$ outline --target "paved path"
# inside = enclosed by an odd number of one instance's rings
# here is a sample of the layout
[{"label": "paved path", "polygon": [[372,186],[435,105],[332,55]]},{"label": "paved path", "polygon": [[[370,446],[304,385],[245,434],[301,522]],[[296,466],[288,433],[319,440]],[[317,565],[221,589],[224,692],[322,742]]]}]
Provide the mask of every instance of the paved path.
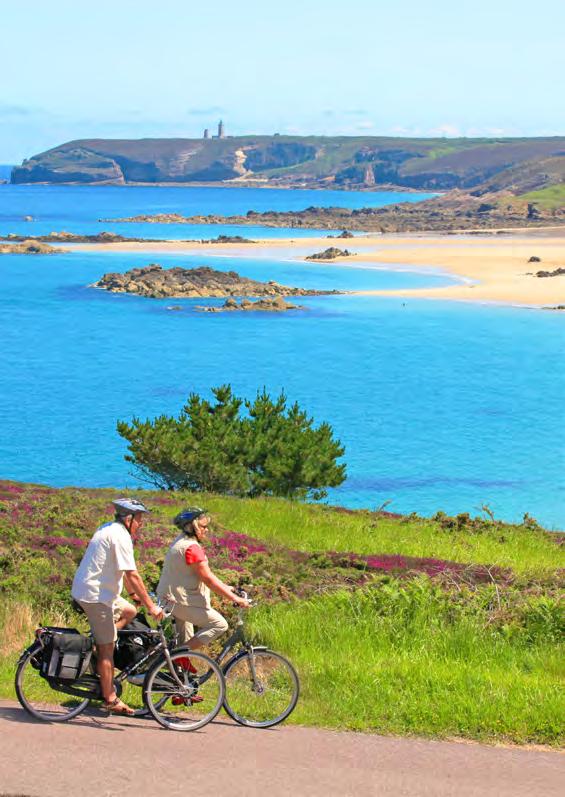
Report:
[{"label": "paved path", "polygon": [[108,718],[96,711],[59,726],[31,721],[16,703],[0,701],[0,796],[50,797],[127,795],[131,797],[190,797],[287,797],[374,797],[527,797],[563,797],[565,793],[565,755],[560,753],[469,744],[403,739],[284,726],[267,731],[244,729],[220,718],[199,732],[183,733],[161,730],[152,720]]}]

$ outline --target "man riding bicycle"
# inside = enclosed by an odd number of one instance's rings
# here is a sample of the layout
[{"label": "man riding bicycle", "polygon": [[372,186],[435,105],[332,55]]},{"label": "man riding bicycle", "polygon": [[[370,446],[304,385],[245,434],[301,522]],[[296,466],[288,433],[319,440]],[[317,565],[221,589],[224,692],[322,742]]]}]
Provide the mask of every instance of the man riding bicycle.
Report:
[{"label": "man riding bicycle", "polygon": [[133,549],[133,544],[144,517],[149,511],[141,502],[131,498],[120,498],[112,501],[115,511],[114,521],[102,525],[94,534],[83,557],[73,580],[72,595],[88,618],[96,645],[97,657],[97,667],[105,709],[116,714],[132,715],[134,711],[117,697],[113,682],[114,672],[113,652],[118,630],[122,628],[136,616],[137,609],[120,596],[124,584],[130,596],[143,605],[154,619],[160,620],[164,613],[151,599],[136,566]]}]

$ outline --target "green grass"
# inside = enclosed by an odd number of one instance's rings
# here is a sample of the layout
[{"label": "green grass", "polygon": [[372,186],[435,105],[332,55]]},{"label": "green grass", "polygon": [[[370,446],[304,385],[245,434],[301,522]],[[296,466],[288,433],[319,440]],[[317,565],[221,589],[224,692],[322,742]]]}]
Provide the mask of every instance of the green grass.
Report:
[{"label": "green grass", "polygon": [[453,737],[560,745],[565,741],[564,644],[551,641],[551,632],[535,637],[517,629],[515,635],[488,626],[488,611],[447,601],[422,579],[401,590],[395,584],[353,593],[339,592],[288,607],[281,605],[263,608],[252,620],[256,637],[275,649],[285,651],[296,665],[302,681],[302,698],[290,722],[361,731],[443,737]]},{"label": "green grass", "polygon": [[557,185],[553,185],[546,188],[524,194],[519,197],[537,205],[545,209],[551,210],[565,207],[565,182]]},{"label": "green grass", "polygon": [[[354,592],[342,590],[289,604],[262,605],[249,614],[250,633],[258,641],[289,656],[301,679],[301,699],[289,722],[318,727],[442,738],[452,737],[561,746],[565,741],[565,684],[564,601],[539,595],[524,601],[520,591],[500,593],[490,586],[448,592],[424,576],[407,583],[385,577],[378,583]],[[19,650],[33,639],[34,613],[25,605],[7,604],[0,613],[0,697],[14,699],[13,679]],[[139,704],[139,689],[130,686],[127,698],[133,706]],[[73,621],[63,615],[52,620],[65,624]]]},{"label": "green grass", "polygon": [[[388,518],[366,511],[353,512],[274,499],[236,499],[213,495],[135,491],[153,510],[138,544],[136,559],[149,585],[157,582],[164,553],[176,533],[170,522],[180,507],[196,503],[212,511],[214,536],[209,543],[210,565],[226,579],[251,583],[260,605],[250,613],[249,622],[256,639],[288,655],[299,671],[304,693],[291,721],[302,724],[399,734],[563,744],[565,626],[563,592],[565,546],[531,522],[515,525],[460,518]],[[56,489],[2,482],[0,492],[0,698],[14,698],[13,681],[18,654],[31,640],[38,623],[75,626],[77,619],[69,609],[69,586],[87,540],[98,524],[108,518],[111,490]],[[494,570],[491,583],[457,575],[457,569],[445,569],[433,580],[402,567],[394,574],[354,568],[348,557],[326,556],[329,551],[421,557],[508,568],[503,574]],[[264,540],[265,549],[244,538],[225,530]],[[297,557],[293,549],[315,555]],[[135,704],[139,694],[126,695]]]},{"label": "green grass", "polygon": [[214,496],[199,497],[224,526],[266,540],[304,551],[352,551],[362,554],[388,553],[419,557],[432,557],[460,562],[510,567],[517,573],[535,575],[547,574],[565,566],[565,547],[556,545],[544,532],[524,526],[496,525],[479,532],[464,526],[458,530],[446,530],[437,522],[425,519],[399,519],[377,518],[371,513],[341,513],[326,507],[295,503],[274,499],[237,499]]}]

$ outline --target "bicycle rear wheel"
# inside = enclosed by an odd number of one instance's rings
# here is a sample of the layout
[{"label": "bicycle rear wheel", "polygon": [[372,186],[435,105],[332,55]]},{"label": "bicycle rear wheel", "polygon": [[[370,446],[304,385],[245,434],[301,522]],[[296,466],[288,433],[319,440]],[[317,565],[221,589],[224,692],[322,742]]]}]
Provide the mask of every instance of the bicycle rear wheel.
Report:
[{"label": "bicycle rear wheel", "polygon": [[146,677],[143,688],[144,702],[153,717],[165,728],[182,731],[197,730],[213,720],[222,706],[225,694],[224,679],[220,668],[214,661],[204,654],[184,648],[180,648],[170,652],[174,670],[173,675],[164,656],[150,669]]},{"label": "bicycle rear wheel", "polygon": [[238,723],[246,726],[260,728],[272,727],[286,719],[295,708],[299,695],[299,681],[297,673],[291,663],[281,655],[268,649],[263,649],[239,654],[230,660],[225,667],[224,674],[226,685],[226,695],[224,701],[224,709]]},{"label": "bicycle rear wheel", "polygon": [[15,689],[19,702],[28,713],[38,720],[49,722],[62,722],[67,721],[75,717],[85,710],[91,699],[66,694],[53,689],[45,678],[40,675],[39,667],[41,662],[42,648],[39,643],[30,649],[21,657],[16,670],[15,683]]}]

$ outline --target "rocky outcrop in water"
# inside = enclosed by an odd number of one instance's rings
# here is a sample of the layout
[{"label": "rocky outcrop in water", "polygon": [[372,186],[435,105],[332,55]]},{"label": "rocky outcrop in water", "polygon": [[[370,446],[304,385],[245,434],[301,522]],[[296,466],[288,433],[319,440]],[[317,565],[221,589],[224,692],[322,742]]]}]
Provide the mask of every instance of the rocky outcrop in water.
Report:
[{"label": "rocky outcrop in water", "polygon": [[552,271],[541,270],[536,272],[535,276],[539,278],[544,278],[560,276],[565,276],[565,268],[560,267]]},{"label": "rocky outcrop in water", "polygon": [[325,208],[312,206],[301,211],[271,211],[261,212],[249,211],[243,216],[200,215],[185,217],[175,214],[157,214],[114,220],[119,222],[140,221],[160,223],[253,225],[269,227],[331,229],[350,229],[381,233],[398,232],[445,232],[459,230],[511,228],[553,226],[565,225],[565,207],[540,209],[534,217],[529,210],[529,203],[507,193],[492,195],[488,199],[459,191],[452,191],[446,195],[416,203],[403,203],[382,207],[354,209],[333,207]]},{"label": "rocky outcrop in water", "polygon": [[31,242],[52,242],[75,243],[109,243],[132,242],[159,242],[159,239],[153,239],[133,237],[126,237],[115,233],[103,231],[99,233],[90,235],[73,233],[64,231],[60,231],[38,236],[25,236],[15,233],[11,233],[6,236],[0,236],[0,240],[13,241],[20,241],[25,240]]},{"label": "rocky outcrop in water", "polygon": [[115,293],[125,293],[154,298],[174,298],[233,297],[250,297],[310,296],[340,294],[340,291],[320,291],[286,286],[273,281],[261,282],[244,277],[233,271],[226,272],[218,271],[205,266],[192,269],[184,269],[180,267],[164,269],[158,264],[152,264],[144,268],[136,268],[124,273],[108,273],[92,286]]},{"label": "rocky outcrop in water", "polygon": [[344,239],[355,238],[354,234],[347,230],[343,230],[340,234],[332,235],[331,234],[327,236],[327,238],[334,239]]},{"label": "rocky outcrop in water", "polygon": [[305,257],[306,260],[325,260],[323,261],[331,260],[342,257],[348,257],[353,254],[346,249],[344,250],[334,247],[330,247],[325,250]]},{"label": "rocky outcrop in water", "polygon": [[220,235],[215,238],[209,239],[202,239],[200,243],[213,244],[229,244],[233,243],[240,244],[253,244],[257,243],[257,241],[243,237],[244,236],[236,235],[231,236],[229,235]]},{"label": "rocky outcrop in water", "polygon": [[285,301],[280,295],[274,298],[266,298],[255,301],[251,301],[247,299],[242,299],[239,303],[233,298],[229,298],[221,307],[203,306],[196,306],[195,311],[214,313],[240,311],[247,312],[252,311],[275,312],[284,312],[290,310],[295,310],[306,309],[302,306],[292,304]]},{"label": "rocky outcrop in water", "polygon": [[49,254],[54,254],[67,252],[68,250],[53,247],[40,241],[31,239],[29,240],[25,240],[21,243],[8,244],[4,245],[0,245],[0,254],[22,254],[26,255]]}]

